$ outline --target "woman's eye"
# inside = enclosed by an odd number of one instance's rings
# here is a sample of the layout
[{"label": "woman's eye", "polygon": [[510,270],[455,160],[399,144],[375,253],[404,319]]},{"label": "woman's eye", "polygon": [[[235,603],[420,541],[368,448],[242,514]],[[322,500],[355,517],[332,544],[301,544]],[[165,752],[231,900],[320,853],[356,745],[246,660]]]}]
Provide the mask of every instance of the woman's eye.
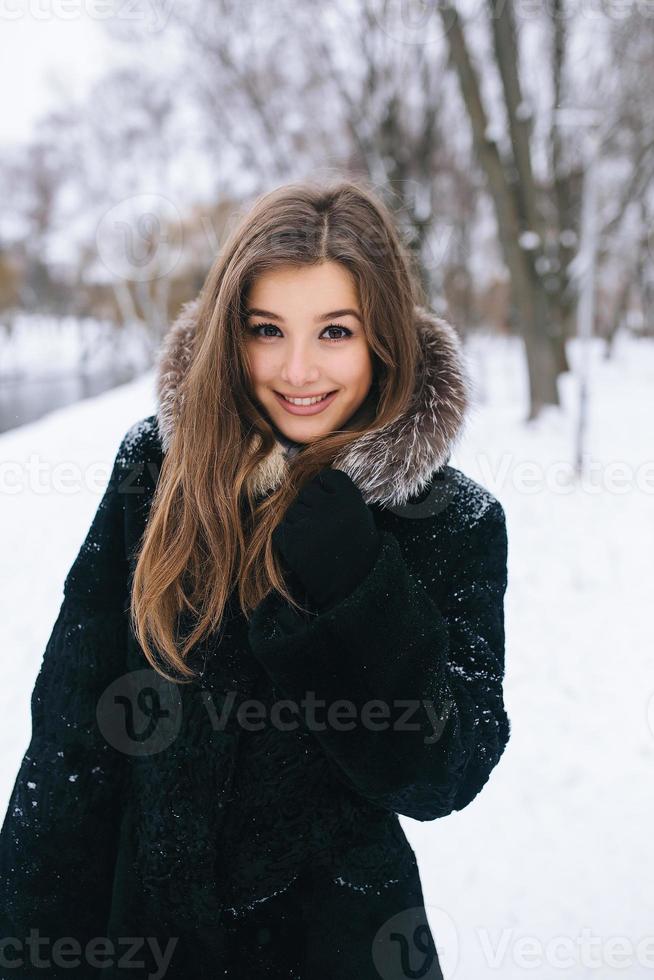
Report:
[{"label": "woman's eye", "polygon": [[[335,337],[331,336],[325,338],[331,342],[336,342],[341,341],[352,335],[352,331],[344,326],[335,324],[330,324],[324,328],[323,332],[333,330],[342,331],[343,335]],[[274,323],[262,323],[249,327],[249,332],[263,339],[274,336],[270,334],[260,334],[259,331],[265,329],[280,330]]]},{"label": "woman's eye", "polygon": [[347,328],[340,325],[330,325],[325,328],[327,330],[337,330],[344,331],[344,336],[336,337],[331,337],[327,339],[334,340],[343,340],[348,336],[352,336],[352,331]]},{"label": "woman's eye", "polygon": [[267,324],[259,324],[249,327],[249,332],[257,336],[264,336],[258,333],[259,330],[270,328],[274,330],[279,329],[273,324]]}]

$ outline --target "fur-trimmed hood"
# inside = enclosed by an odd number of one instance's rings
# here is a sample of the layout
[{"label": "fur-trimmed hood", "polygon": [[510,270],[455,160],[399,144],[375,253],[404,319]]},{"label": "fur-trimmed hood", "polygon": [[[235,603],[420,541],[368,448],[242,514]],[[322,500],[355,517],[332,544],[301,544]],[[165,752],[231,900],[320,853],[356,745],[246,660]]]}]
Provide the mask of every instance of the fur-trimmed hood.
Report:
[{"label": "fur-trimmed hood", "polygon": [[[460,339],[452,326],[423,307],[416,307],[415,322],[420,344],[413,397],[407,411],[387,425],[359,436],[334,460],[333,466],[346,472],[361,491],[366,504],[376,503],[386,506],[399,506],[424,489],[433,473],[447,463],[455,444],[462,434],[472,395],[471,382],[466,368]],[[177,419],[179,388],[191,362],[200,300],[199,296],[183,306],[164,338],[156,366],[157,424],[163,452],[168,450]],[[279,485],[286,471],[289,446],[277,438],[274,448],[254,473],[255,493],[265,493]]]}]

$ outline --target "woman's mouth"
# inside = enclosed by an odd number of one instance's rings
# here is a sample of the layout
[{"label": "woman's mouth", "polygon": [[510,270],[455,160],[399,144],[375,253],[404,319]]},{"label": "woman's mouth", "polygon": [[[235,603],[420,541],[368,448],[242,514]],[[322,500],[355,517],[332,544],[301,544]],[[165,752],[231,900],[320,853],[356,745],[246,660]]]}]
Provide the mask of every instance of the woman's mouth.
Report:
[{"label": "woman's mouth", "polygon": [[334,390],[323,395],[312,398],[302,398],[290,400],[278,392],[274,392],[277,399],[287,412],[294,415],[313,415],[323,411],[335,398],[338,391]]}]

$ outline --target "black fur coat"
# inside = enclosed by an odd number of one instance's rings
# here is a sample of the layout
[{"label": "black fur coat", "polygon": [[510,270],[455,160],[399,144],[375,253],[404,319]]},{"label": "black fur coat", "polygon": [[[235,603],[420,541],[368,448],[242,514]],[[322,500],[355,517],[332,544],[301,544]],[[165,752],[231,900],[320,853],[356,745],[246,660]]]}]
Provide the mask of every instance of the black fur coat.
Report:
[{"label": "black fur coat", "polygon": [[[415,318],[421,353],[412,407],[392,425],[357,439],[335,463],[358,484],[381,532],[382,546],[374,568],[350,596],[322,615],[287,617],[277,594],[269,593],[248,621],[232,601],[218,633],[192,651],[201,679],[189,685],[175,685],[148,668],[125,615],[134,556],[175,424],[178,388],[191,359],[196,301],[186,306],[168,333],[159,362],[157,414],[135,423],[122,440],[106,492],[64,585],[63,599],[31,697],[32,736],[17,776],[0,836],[0,977],[216,977],[389,978],[442,976],[425,913],[416,859],[396,815],[431,821],[468,806],[480,792],[506,748],[510,727],[503,700],[507,536],[503,508],[491,493],[446,462],[462,427],[470,393],[458,339],[449,324],[420,309]],[[298,916],[284,942],[294,946],[292,964],[274,966],[265,929],[247,927],[292,898]],[[287,447],[279,441],[257,475],[258,492],[265,493],[283,478]],[[49,940],[38,949],[48,968],[34,966],[30,929]],[[225,922],[242,923],[238,949],[227,949]]]}]

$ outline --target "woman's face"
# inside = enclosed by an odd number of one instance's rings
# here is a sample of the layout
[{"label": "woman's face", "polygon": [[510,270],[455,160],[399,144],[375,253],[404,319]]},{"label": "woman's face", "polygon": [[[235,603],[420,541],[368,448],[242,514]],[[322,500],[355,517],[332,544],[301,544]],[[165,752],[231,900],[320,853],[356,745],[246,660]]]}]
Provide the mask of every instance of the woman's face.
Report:
[{"label": "woman's face", "polygon": [[[363,327],[356,287],[348,271],[340,263],[329,261],[316,266],[286,267],[263,274],[255,280],[247,296],[246,345],[254,397],[280,431],[295,442],[307,443],[344,426],[366,399],[373,379],[373,362]],[[289,404],[282,396],[297,398],[329,394],[325,401],[311,406]]]}]

